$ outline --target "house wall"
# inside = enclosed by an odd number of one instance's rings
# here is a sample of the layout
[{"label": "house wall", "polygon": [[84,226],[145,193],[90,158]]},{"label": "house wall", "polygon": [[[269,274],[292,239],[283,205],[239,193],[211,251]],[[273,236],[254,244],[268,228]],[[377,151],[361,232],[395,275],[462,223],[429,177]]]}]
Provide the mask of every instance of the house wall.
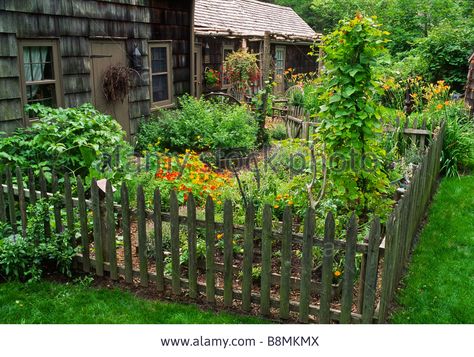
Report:
[{"label": "house wall", "polygon": [[137,44],[142,55],[143,67],[140,77],[133,76],[129,97],[130,134],[132,138],[136,131],[138,119],[150,114],[150,81],[148,59],[148,40],[173,40],[173,75],[175,96],[190,90],[190,56],[192,40],[192,15],[193,1],[179,0],[91,0],[87,1],[73,0],[30,0],[26,1],[2,0],[0,4],[0,130],[10,132],[24,123],[20,88],[18,40],[23,39],[57,38],[62,76],[63,105],[68,106],[76,106],[92,101],[91,40],[114,38],[125,42],[128,56]]}]

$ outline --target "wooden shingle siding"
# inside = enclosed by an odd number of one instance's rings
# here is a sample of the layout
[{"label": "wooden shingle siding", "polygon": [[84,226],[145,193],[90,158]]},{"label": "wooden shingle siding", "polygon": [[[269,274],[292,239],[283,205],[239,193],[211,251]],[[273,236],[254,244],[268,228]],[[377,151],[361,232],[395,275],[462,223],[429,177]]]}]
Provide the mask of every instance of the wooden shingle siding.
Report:
[{"label": "wooden shingle siding", "polygon": [[2,98],[2,100],[19,99],[21,98],[20,93],[20,89],[19,78],[17,77],[12,77],[10,78],[0,78],[0,98]]},{"label": "wooden shingle siding", "polygon": [[191,49],[192,9],[194,1],[184,0],[32,0],[25,1],[10,0],[0,0],[0,70],[0,131],[10,130],[20,123],[23,118],[19,64],[19,41],[27,39],[47,39],[57,41],[59,57],[59,67],[63,106],[77,106],[94,101],[92,88],[93,84],[93,76],[91,52],[91,41],[106,39],[125,42],[128,59],[124,65],[131,66],[128,60],[137,45],[142,57],[142,69],[139,76],[135,74],[131,77],[130,91],[128,96],[130,125],[133,136],[137,125],[135,121],[150,114],[150,79],[148,54],[150,41],[159,40],[172,41],[174,97],[190,91],[191,87]]},{"label": "wooden shingle siding", "polygon": [[0,57],[16,57],[18,53],[16,38],[14,34],[8,33],[0,33]]},{"label": "wooden shingle siding", "polygon": [[2,99],[0,102],[0,110],[2,121],[0,122],[15,120],[22,119],[22,115],[23,113],[20,99]]}]

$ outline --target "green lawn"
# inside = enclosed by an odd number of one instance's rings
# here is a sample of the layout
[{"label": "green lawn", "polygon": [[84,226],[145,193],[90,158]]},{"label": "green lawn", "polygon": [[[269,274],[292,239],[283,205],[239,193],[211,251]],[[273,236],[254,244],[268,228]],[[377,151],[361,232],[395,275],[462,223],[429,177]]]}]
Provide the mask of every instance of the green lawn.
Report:
[{"label": "green lawn", "polygon": [[265,323],[266,321],[250,317],[244,317],[226,313],[205,312],[194,306],[169,303],[158,301],[145,300],[137,297],[130,293],[115,289],[97,289],[76,284],[63,284],[48,282],[41,282],[32,284],[10,283],[0,283],[0,323],[53,324],[57,323],[66,324],[93,324],[97,323],[106,324],[182,324],[226,324],[249,323]]},{"label": "green lawn", "polygon": [[405,286],[398,296],[398,302],[401,306],[400,310],[396,311],[392,317],[392,322],[397,323],[474,323],[474,176],[443,180],[430,210],[428,223],[422,233],[405,281]]}]

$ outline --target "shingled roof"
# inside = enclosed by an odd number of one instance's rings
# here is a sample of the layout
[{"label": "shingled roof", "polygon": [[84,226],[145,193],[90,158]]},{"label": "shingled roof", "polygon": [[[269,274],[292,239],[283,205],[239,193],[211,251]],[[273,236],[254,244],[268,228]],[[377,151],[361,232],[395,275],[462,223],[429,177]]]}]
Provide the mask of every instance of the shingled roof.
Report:
[{"label": "shingled roof", "polygon": [[269,31],[274,38],[298,41],[313,41],[320,36],[300,17],[291,8],[262,2],[254,0],[196,0],[195,11],[195,31],[197,35],[233,36],[254,37],[263,37],[266,30]]}]

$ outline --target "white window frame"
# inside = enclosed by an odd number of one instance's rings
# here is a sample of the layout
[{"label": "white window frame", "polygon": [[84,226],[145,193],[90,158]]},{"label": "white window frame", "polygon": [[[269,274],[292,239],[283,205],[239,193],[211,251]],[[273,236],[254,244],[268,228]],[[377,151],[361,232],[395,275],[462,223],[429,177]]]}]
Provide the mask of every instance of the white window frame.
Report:
[{"label": "white window frame", "polygon": [[[33,84],[45,85],[46,84],[54,84],[55,88],[55,92],[56,106],[60,108],[63,104],[62,81],[62,73],[60,64],[61,58],[59,52],[57,40],[52,39],[24,40],[18,40],[19,61],[21,93],[21,99],[23,107],[28,104],[27,93],[27,86]],[[24,47],[52,47],[52,60],[53,64],[52,68],[54,73],[53,79],[37,81],[27,82],[24,66]],[[29,118],[26,112],[24,115],[24,122],[26,126],[37,119],[34,118]]]},{"label": "white window frame", "polygon": [[[151,109],[154,110],[165,107],[170,107],[174,105],[173,80],[173,69],[172,44],[170,41],[159,41],[155,42],[149,42],[149,60],[150,82],[149,91],[150,89],[150,95]],[[157,75],[160,74],[168,74],[168,90],[169,98],[165,100],[157,102],[153,102],[153,75]],[[166,48],[167,52],[167,72],[162,72],[152,73],[152,48]]]},{"label": "white window frame", "polygon": [[221,88],[224,89],[228,89],[231,87],[231,83],[229,83],[225,84],[224,64],[225,60],[225,55],[226,51],[230,51],[235,52],[234,45],[223,45],[222,50],[222,64],[221,83]]}]

